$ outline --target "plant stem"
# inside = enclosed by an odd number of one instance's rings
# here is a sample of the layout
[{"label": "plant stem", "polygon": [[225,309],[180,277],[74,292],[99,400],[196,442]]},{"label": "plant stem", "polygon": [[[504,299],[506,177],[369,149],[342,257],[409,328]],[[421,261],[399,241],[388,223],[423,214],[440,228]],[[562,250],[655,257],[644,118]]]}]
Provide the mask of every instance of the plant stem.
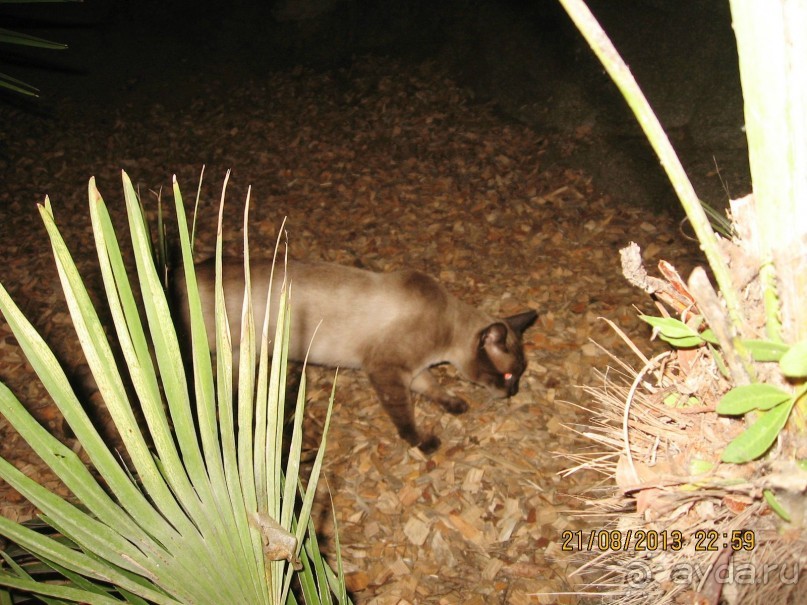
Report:
[{"label": "plant stem", "polygon": [[[756,226],[759,232],[759,257],[768,318],[778,314],[781,307],[782,339],[794,343],[807,338],[807,262],[807,99],[807,40],[804,35],[807,25],[807,3],[802,0],[771,0],[764,2],[749,0],[731,0],[731,11],[738,49],[740,74],[743,91],[746,128],[756,211]],[[771,293],[774,286],[778,297],[777,308],[770,306],[777,302]]]},{"label": "plant stem", "polygon": [[717,295],[709,281],[707,276],[702,267],[696,267],[692,272],[688,281],[688,286],[697,303],[699,309],[717,338],[734,384],[736,386],[749,384],[755,377],[755,372],[753,364],[739,336],[731,333]]},{"label": "plant stem", "polygon": [[625,98],[656,153],[691,223],[726,303],[730,321],[736,334],[742,334],[744,322],[738,295],[733,286],[730,272],[719,251],[717,240],[695,191],[661,125],[628,68],[595,18],[582,0],[559,0]]}]

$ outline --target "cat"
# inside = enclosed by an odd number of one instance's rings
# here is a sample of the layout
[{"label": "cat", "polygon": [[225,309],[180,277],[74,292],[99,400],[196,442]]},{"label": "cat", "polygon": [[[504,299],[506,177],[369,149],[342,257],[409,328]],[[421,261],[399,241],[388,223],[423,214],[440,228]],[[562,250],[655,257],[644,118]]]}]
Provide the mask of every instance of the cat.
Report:
[{"label": "cat", "polygon": [[[288,261],[287,268],[291,292],[291,318],[289,356],[290,360],[303,361],[310,343],[309,362],[318,365],[359,369],[366,373],[384,408],[403,439],[428,455],[440,447],[438,436],[421,432],[416,426],[411,391],[425,395],[453,414],[461,414],[469,408],[466,401],[441,387],[429,371],[429,367],[447,362],[452,364],[463,378],[486,387],[497,398],[514,396],[526,366],[521,335],[538,317],[533,309],[504,319],[496,319],[454,298],[436,279],[417,271],[380,273],[329,263]],[[226,308],[232,331],[234,363],[237,367],[244,282],[242,260],[227,258],[222,260]],[[210,350],[216,351],[214,299],[215,261],[210,259],[195,266]],[[267,290],[273,261],[251,261],[251,282],[256,331],[262,330]],[[180,328],[188,333],[189,315],[183,275],[180,270],[173,281],[175,304],[178,308]],[[271,320],[275,320],[280,288],[284,277],[284,263],[277,261],[273,282]],[[274,334],[274,326],[270,324],[270,339]]]}]

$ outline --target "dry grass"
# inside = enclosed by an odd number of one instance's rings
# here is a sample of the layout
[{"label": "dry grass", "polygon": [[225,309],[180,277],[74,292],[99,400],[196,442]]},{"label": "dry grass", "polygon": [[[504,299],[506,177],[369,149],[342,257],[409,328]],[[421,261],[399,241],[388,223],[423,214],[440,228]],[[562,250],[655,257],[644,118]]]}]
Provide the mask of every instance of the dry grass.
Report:
[{"label": "dry grass", "polygon": [[[605,602],[625,605],[685,603],[716,605],[720,603],[797,603],[807,583],[802,573],[807,567],[807,541],[801,531],[806,483],[803,472],[793,472],[794,465],[776,451],[750,464],[722,464],[719,457],[726,444],[744,429],[743,422],[716,415],[715,406],[729,386],[707,348],[669,350],[648,359],[634,342],[629,345],[638,357],[637,370],[614,354],[607,370],[598,372],[595,386],[584,387],[589,403],[586,408],[590,418],[586,425],[571,427],[591,446],[585,451],[567,455],[571,463],[564,475],[591,469],[603,477],[601,483],[587,494],[587,531],[582,532],[582,542],[574,554],[583,587],[579,594]],[[773,486],[794,496],[786,501],[794,523],[783,523],[767,504],[762,491]]]}]

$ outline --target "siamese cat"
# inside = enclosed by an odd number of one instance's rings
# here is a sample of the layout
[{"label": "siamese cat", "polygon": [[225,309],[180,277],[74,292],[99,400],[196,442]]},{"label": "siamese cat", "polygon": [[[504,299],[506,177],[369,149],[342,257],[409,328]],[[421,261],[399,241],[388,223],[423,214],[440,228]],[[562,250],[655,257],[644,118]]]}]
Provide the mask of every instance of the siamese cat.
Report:
[{"label": "siamese cat", "polygon": [[[526,367],[521,335],[537,319],[537,313],[531,310],[500,320],[461,302],[430,276],[416,271],[380,273],[335,264],[288,261],[288,281],[291,285],[291,315],[289,359],[303,361],[310,343],[309,362],[319,365],[360,369],[366,372],[383,406],[403,439],[427,453],[433,452],[441,445],[438,436],[423,433],[416,427],[411,391],[425,395],[454,415],[468,410],[466,401],[441,387],[429,371],[431,366],[447,362],[452,364],[465,379],[484,386],[497,398],[510,397],[517,392],[520,378]],[[223,260],[223,275],[226,306],[231,325],[234,360],[233,365],[237,368],[244,283],[242,259]],[[211,259],[195,265],[210,350],[215,351],[215,323],[214,300],[215,260]],[[251,261],[251,276],[255,326],[259,335],[263,325],[266,297],[272,261]],[[180,325],[188,334],[189,316],[184,279],[181,270],[173,281]],[[274,321],[284,275],[284,264],[278,260],[275,268],[270,319]],[[270,325],[270,338],[274,333],[274,325]]]}]

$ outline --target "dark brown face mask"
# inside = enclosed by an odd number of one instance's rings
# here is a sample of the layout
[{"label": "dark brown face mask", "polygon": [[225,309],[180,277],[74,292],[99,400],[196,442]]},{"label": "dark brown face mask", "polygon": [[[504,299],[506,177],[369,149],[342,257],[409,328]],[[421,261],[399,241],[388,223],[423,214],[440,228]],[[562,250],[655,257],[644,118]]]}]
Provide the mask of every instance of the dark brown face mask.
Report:
[{"label": "dark brown face mask", "polygon": [[537,318],[537,311],[528,311],[488,326],[479,335],[479,353],[477,359],[479,366],[478,382],[503,397],[511,397],[518,392],[520,378],[526,368],[521,335]]}]

